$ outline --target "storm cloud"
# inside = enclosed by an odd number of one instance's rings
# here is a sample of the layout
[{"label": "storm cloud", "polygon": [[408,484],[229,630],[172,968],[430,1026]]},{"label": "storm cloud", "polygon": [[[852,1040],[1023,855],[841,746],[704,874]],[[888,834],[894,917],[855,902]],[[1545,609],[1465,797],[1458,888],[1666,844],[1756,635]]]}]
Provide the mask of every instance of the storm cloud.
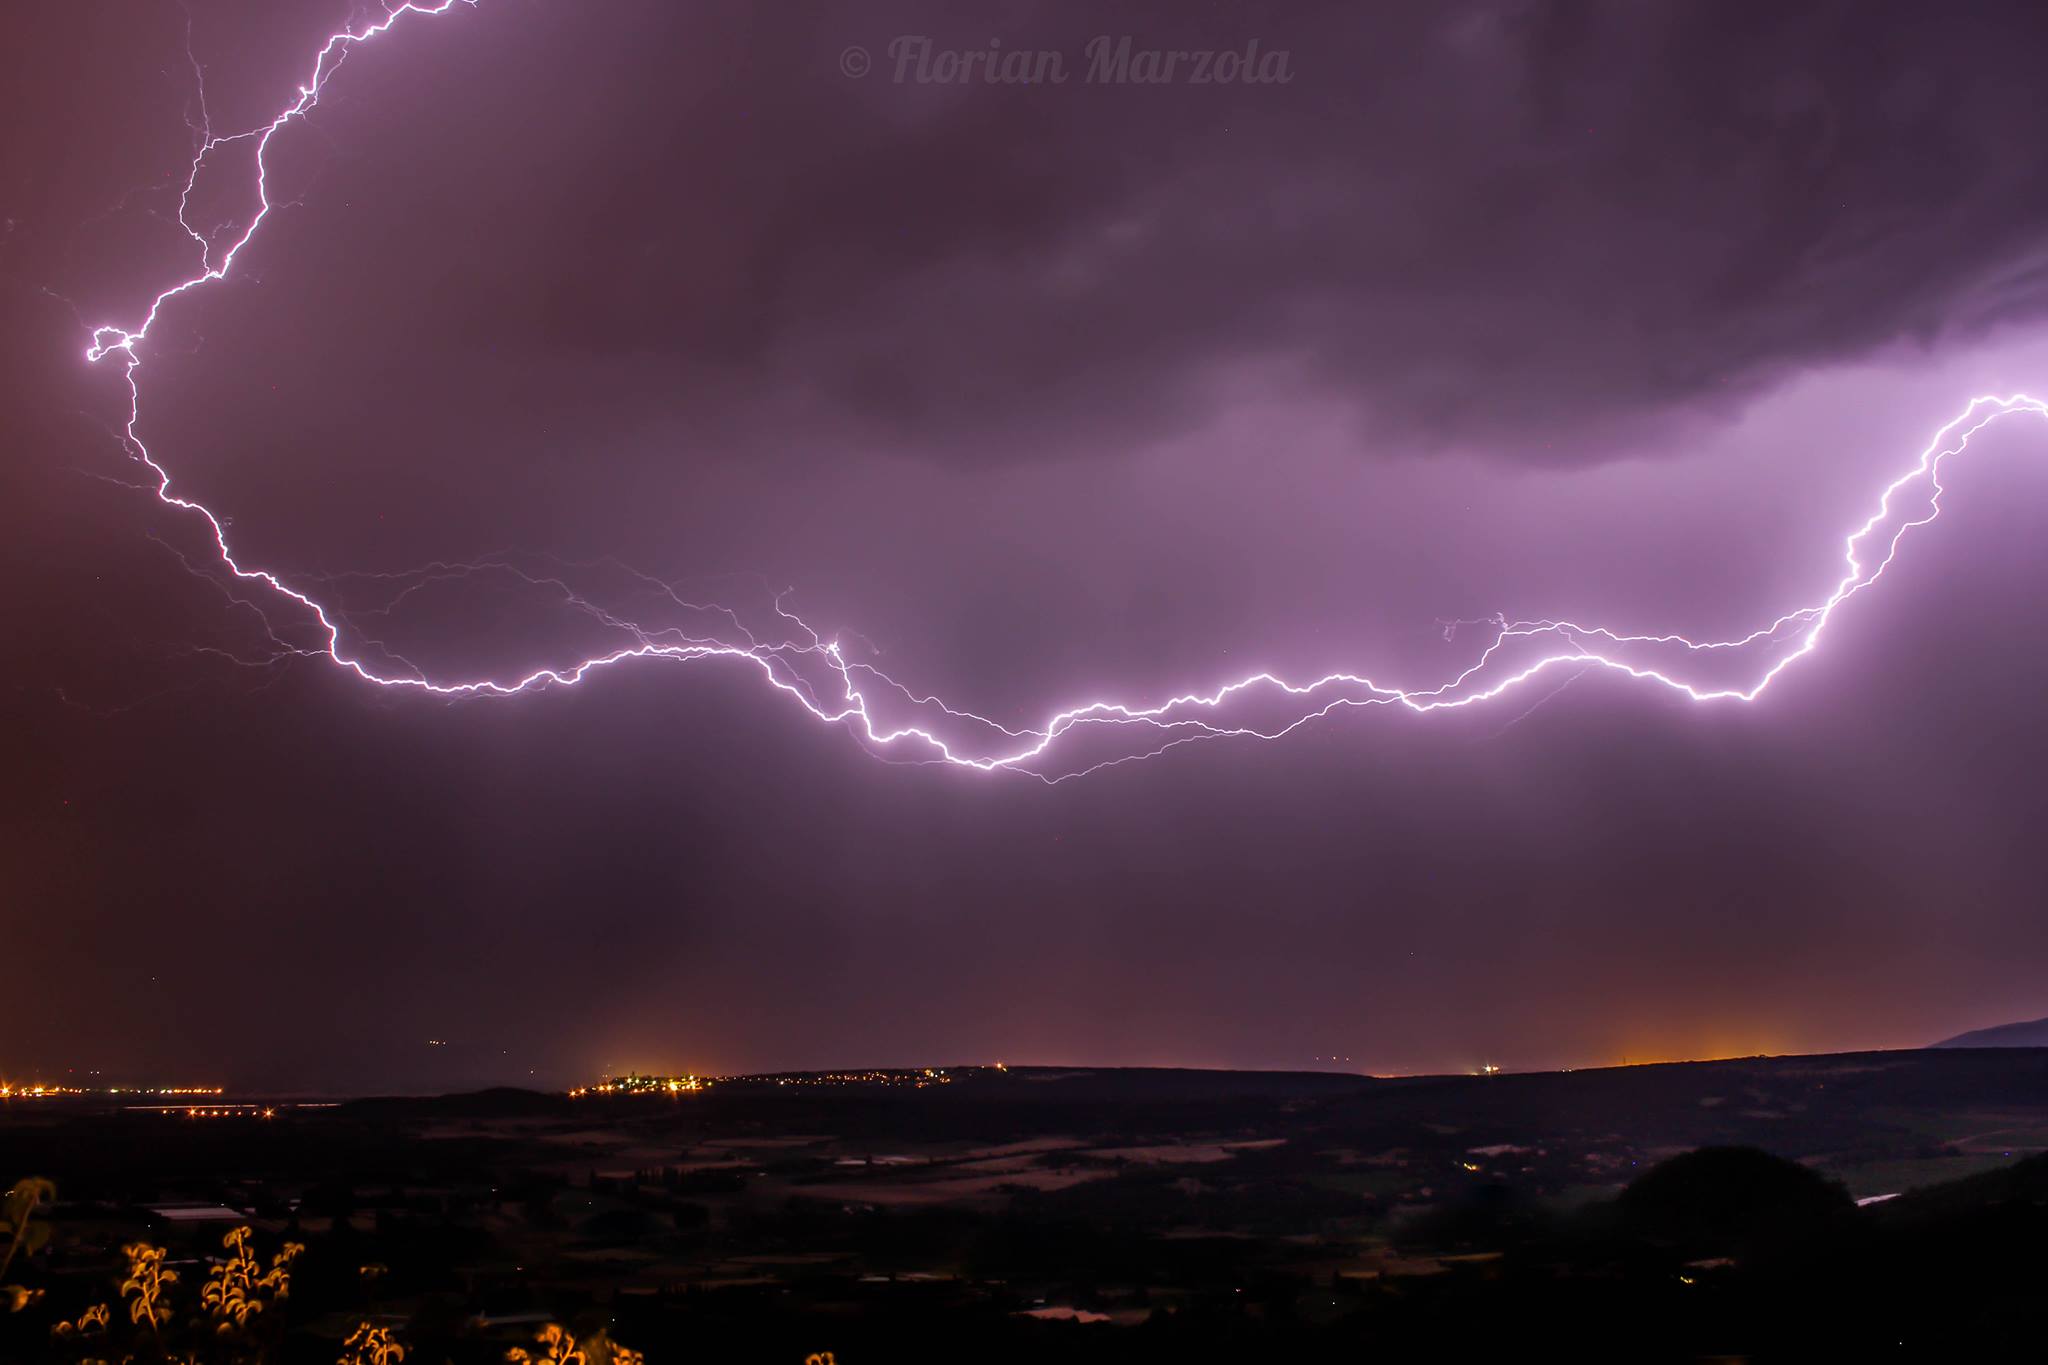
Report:
[{"label": "storm cloud", "polygon": [[[1921,5],[1705,6],[1487,4],[1200,10],[1185,6],[1004,7],[970,18],[946,7],[549,7],[477,21],[496,41],[470,44],[454,100],[414,98],[400,142],[334,134],[361,164],[313,169],[309,203],[400,181],[359,226],[364,242],[414,241],[421,256],[417,316],[430,338],[554,365],[585,355],[620,389],[643,385],[699,428],[742,443],[815,438],[821,433],[961,463],[1044,458],[1173,436],[1238,396],[1289,393],[1342,403],[1357,421],[1361,453],[1463,446],[1514,458],[1569,461],[1641,452],[1642,423],[1693,404],[1727,410],[1790,374],[2035,313],[2043,305],[2048,182],[2036,144],[2048,98],[2028,67],[2048,28],[2034,10],[1987,19]],[[1140,48],[1284,50],[1292,79],[1283,84],[1099,84],[1085,78],[1087,42],[1127,34]],[[944,50],[1051,50],[1068,57],[1064,85],[900,81],[887,45],[906,34]],[[461,201],[475,230],[421,241],[416,217]],[[880,58],[858,79],[837,65],[852,44]],[[359,89],[350,103],[394,120],[383,91]]]}]

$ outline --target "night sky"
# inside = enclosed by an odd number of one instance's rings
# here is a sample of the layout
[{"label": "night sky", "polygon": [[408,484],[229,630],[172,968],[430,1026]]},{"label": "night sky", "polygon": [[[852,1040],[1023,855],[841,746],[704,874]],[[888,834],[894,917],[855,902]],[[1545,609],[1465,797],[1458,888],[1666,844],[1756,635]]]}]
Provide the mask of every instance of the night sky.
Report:
[{"label": "night sky", "polygon": [[[142,436],[245,560],[347,612],[347,648],[435,678],[514,677],[620,647],[619,618],[669,620],[662,594],[731,607],[755,631],[782,606],[909,689],[1015,728],[1104,696],[1146,704],[1268,670],[1301,679],[1340,669],[1430,688],[1470,665],[1496,612],[1724,640],[1825,595],[1842,572],[1842,539],[1975,394],[2048,393],[2048,12],[2026,5],[1107,5],[480,0],[362,44],[268,155],[273,213],[225,281],[169,304],[141,350]],[[1942,517],[1758,700],[1705,705],[1603,669],[1558,669],[1484,706],[1341,709],[1278,740],[1214,739],[1056,784],[938,765],[814,719],[746,661],[641,659],[509,698],[444,699],[367,683],[319,655],[308,611],[221,572],[203,520],[160,504],[124,443],[120,362],[83,359],[94,325],[132,325],[199,257],[175,218],[202,107],[216,134],[264,125],[290,102],[327,34],[379,12],[320,0],[79,0],[11,18],[0,130],[0,617],[5,654],[0,1073],[343,1090],[567,1082],[626,1067],[703,1071],[980,1061],[1445,1070],[1906,1046],[2048,1010],[2041,694],[2048,671],[2048,429],[2024,416],[1985,431],[1946,473]],[[1085,79],[1096,34],[1151,48],[1284,52],[1286,83],[1111,85]],[[948,51],[1059,51],[1070,79],[1039,87],[899,79],[890,44],[908,34]],[[256,207],[248,156],[228,147],[191,197],[188,221],[226,244]]]}]

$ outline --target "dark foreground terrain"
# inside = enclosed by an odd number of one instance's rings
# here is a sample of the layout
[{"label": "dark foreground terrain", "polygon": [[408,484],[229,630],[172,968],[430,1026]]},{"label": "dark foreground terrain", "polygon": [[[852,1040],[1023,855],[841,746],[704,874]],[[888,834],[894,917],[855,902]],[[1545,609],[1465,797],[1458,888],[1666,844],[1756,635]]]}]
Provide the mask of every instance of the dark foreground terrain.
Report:
[{"label": "dark foreground terrain", "polygon": [[[54,1182],[4,1280],[20,1309],[0,1316],[0,1360],[365,1362],[363,1324],[384,1327],[410,1364],[502,1361],[549,1323],[636,1349],[652,1365],[681,1361],[799,1363],[829,1350],[840,1365],[952,1361],[1577,1360],[2042,1359],[2048,1342],[2048,1050],[2006,1048],[1782,1058],[1547,1074],[1389,1080],[1330,1075],[968,1068],[929,1079],[751,1078],[696,1093],[564,1097],[518,1092],[211,1113],[124,1107],[117,1099],[15,1100],[0,1110],[0,1173]],[[142,1311],[136,1247],[162,1250],[153,1312]],[[305,1247],[264,1289],[287,1242]],[[244,1297],[242,1318],[221,1303],[223,1285]],[[222,1241],[246,1225],[245,1254]]]}]

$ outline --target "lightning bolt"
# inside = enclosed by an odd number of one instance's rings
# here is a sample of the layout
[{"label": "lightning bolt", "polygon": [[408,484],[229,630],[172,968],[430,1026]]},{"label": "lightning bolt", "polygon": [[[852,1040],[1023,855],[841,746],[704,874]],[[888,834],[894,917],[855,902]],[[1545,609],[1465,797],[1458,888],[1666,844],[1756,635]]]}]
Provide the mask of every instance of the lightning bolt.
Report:
[{"label": "lightning bolt", "polygon": [[[1556,619],[1486,621],[1486,642],[1471,663],[1437,686],[1412,690],[1341,671],[1297,683],[1267,670],[1146,704],[1096,699],[1057,711],[1035,726],[1013,728],[912,690],[818,634],[776,596],[759,633],[735,609],[689,601],[670,585],[619,564],[607,566],[655,595],[687,623],[645,626],[573,585],[567,575],[589,564],[538,571],[507,556],[432,565],[397,575],[328,575],[326,601],[236,557],[220,515],[180,492],[141,434],[141,348],[167,306],[228,277],[275,207],[269,197],[267,155],[278,132],[309,115],[349,53],[406,23],[437,16],[481,0],[416,0],[386,9],[383,19],[329,35],[293,100],[266,125],[230,135],[215,135],[201,98],[194,157],[179,200],[178,224],[199,248],[198,271],[158,293],[134,326],[101,326],[92,332],[86,360],[119,364],[130,401],[122,441],[154,481],[154,497],[205,524],[220,567],[280,608],[304,613],[316,644],[289,646],[261,609],[271,650],[259,663],[292,656],[318,657],[370,685],[447,697],[502,696],[571,685],[631,660],[727,661],[747,667],[821,723],[848,728],[871,752],[984,772],[1020,772],[1051,784],[1163,753],[1184,744],[1229,737],[1277,740],[1344,707],[1391,706],[1422,714],[1488,704],[1552,674],[1554,686],[1595,670],[1617,673],[1699,703],[1754,703],[1794,664],[1815,652],[1836,612],[1884,575],[1907,535],[1940,515],[1943,467],[1992,424],[2020,415],[2048,418],[2048,403],[2021,394],[1977,397],[1930,438],[1914,463],[1881,491],[1874,512],[1843,541],[1843,574],[1825,594],[1740,637],[1698,641],[1679,634],[1632,634]],[[360,630],[360,615],[388,615],[408,597],[435,583],[488,576],[549,593],[620,639],[617,646],[574,662],[502,677],[434,678]],[[190,223],[187,212],[199,177],[213,157],[230,149],[245,149],[253,162],[258,205],[244,228],[223,248]],[[398,593],[372,612],[350,612],[340,585],[351,578],[399,584]],[[1258,721],[1230,717],[1260,707],[1267,713]],[[344,641],[345,622],[359,639],[354,648]]]}]

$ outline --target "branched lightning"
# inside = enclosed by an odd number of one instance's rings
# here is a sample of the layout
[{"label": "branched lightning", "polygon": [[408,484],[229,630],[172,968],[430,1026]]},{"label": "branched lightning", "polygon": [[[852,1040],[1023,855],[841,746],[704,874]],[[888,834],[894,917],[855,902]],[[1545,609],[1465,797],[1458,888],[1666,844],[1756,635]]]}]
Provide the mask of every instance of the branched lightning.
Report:
[{"label": "branched lightning", "polygon": [[[228,276],[270,215],[267,155],[278,132],[311,112],[349,52],[408,21],[440,15],[480,0],[415,0],[387,9],[382,19],[328,36],[294,99],[266,125],[229,135],[215,134],[201,93],[193,159],[179,199],[177,222],[198,248],[198,272],[159,292],[133,327],[101,326],[92,333],[87,360],[118,358],[130,401],[122,436],[129,453],[149,471],[157,499],[204,522],[220,566],[276,609],[303,613],[315,643],[301,646],[247,595],[229,591],[229,600],[261,616],[266,649],[255,664],[296,656],[321,658],[368,684],[446,697],[503,696],[574,684],[630,659],[725,660],[748,667],[819,722],[849,728],[871,751],[985,772],[1016,771],[1053,783],[1155,755],[1194,741],[1233,737],[1276,740],[1343,707],[1394,706],[1422,714],[1490,703],[1547,676],[1552,688],[1598,669],[1669,690],[1695,703],[1756,701],[1794,663],[1814,653],[1836,612],[1883,576],[1908,533],[1937,519],[1941,504],[1943,466],[1995,421],[2022,414],[2048,418],[2048,403],[2023,395],[1977,397],[1931,437],[1913,465],[1883,489],[1873,513],[1843,540],[1844,572],[1825,595],[1737,638],[1698,641],[1676,633],[1630,634],[1560,619],[1486,621],[1486,643],[1471,663],[1437,686],[1409,690],[1343,671],[1296,683],[1267,670],[1145,704],[1096,699],[1053,712],[1039,725],[1013,728],[910,689],[816,633],[777,596],[754,627],[735,609],[689,601],[668,584],[620,564],[537,567],[508,555],[424,566],[408,573],[305,576],[306,589],[236,557],[220,515],[181,493],[141,435],[141,350],[167,306]],[[615,638],[616,645],[577,661],[498,677],[436,678],[364,631],[362,618],[389,615],[410,597],[439,583],[492,576],[550,596]],[[210,160],[230,148],[247,150],[255,176],[256,206],[246,225],[224,247],[189,221],[192,194]],[[626,579],[633,593],[651,594],[672,623],[645,626],[571,583],[570,574],[595,569]],[[379,581],[395,591],[371,610],[347,607],[347,584]]]}]

